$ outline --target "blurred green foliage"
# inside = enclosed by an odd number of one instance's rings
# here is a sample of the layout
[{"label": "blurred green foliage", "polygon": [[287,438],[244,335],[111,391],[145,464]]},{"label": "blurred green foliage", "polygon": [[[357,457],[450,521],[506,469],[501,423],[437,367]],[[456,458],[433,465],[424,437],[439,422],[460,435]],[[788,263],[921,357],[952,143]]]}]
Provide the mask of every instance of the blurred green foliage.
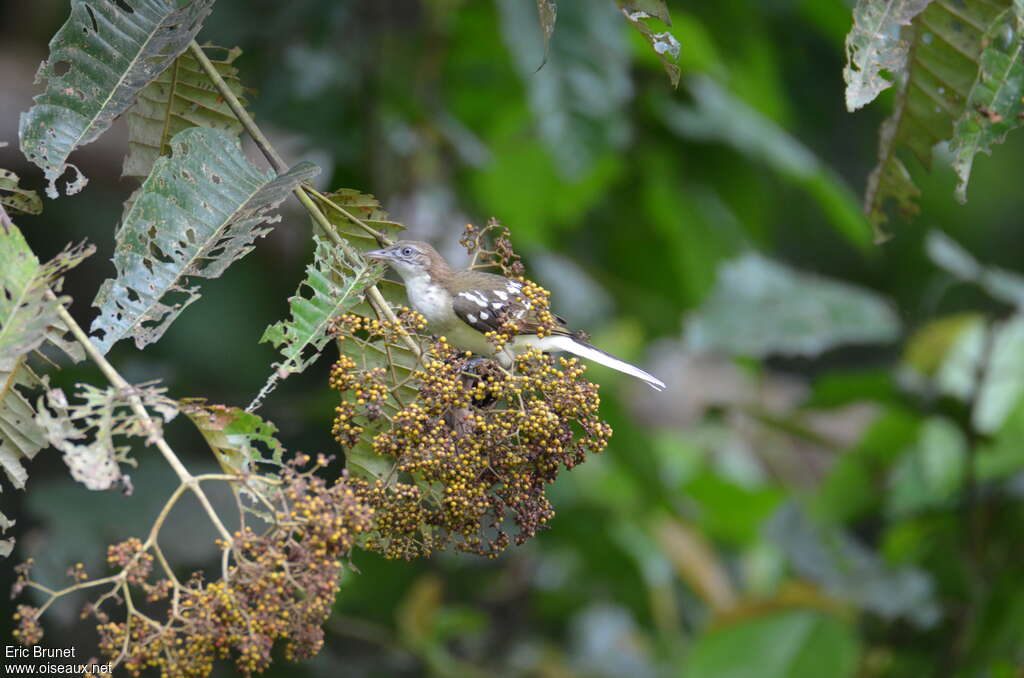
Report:
[{"label": "blurred green foliage", "polygon": [[[894,240],[875,246],[859,203],[890,96],[854,116],[844,112],[842,70],[851,5],[841,0],[671,2],[672,32],[681,44],[681,86],[673,91],[657,56],[611,3],[561,1],[546,60],[534,3],[523,0],[391,0],[380,2],[221,0],[198,37],[244,51],[234,62],[254,112],[292,161],[311,158],[324,168],[324,185],[370,191],[413,233],[452,253],[463,222],[496,217],[509,226],[532,274],[555,291],[555,307],[571,321],[586,321],[597,345],[651,366],[672,388],[658,396],[595,367],[590,373],[604,385],[602,411],[616,431],[608,452],[563,476],[550,493],[557,513],[549,531],[493,562],[449,554],[410,564],[359,554],[345,580],[321,655],[305,665],[275,664],[272,675],[639,677],[1019,676],[1024,669],[1024,594],[1019,527],[1024,516],[1024,332],[1011,275],[1020,265],[1022,140],[1015,137],[974,164],[969,204],[954,203],[955,175],[941,150],[930,174],[908,162],[923,197],[913,221],[889,224]],[[110,356],[131,381],[162,378],[172,394],[243,406],[259,389],[276,354],[257,340],[266,326],[282,318],[313,250],[308,221],[294,208],[258,250],[203,288],[203,296],[143,355],[123,341]],[[136,496],[92,495],[70,483],[56,454],[43,452],[32,463],[26,493],[3,492],[4,513],[17,518],[18,558],[36,553],[50,581],[75,559],[99,572],[100,543],[142,531],[158,503],[161,461],[141,452]],[[103,251],[69,276],[67,290],[84,325],[95,313],[86,305],[106,276],[118,214],[133,186],[116,178],[128,143],[114,132],[75,158],[92,183],[81,195],[47,202],[42,216],[17,219],[41,259],[86,236]],[[2,134],[13,135],[12,117],[29,106],[31,76],[67,9],[51,1],[0,6],[0,55],[19,84],[0,94]],[[337,453],[330,436],[331,398],[324,362],[281,383],[262,411],[290,450]],[[789,276],[785,291],[764,302],[763,279],[735,289],[725,274],[745,261],[763,261]],[[64,646],[91,646],[70,606],[47,623]],[[11,146],[0,148],[0,167],[18,172],[23,187],[40,189],[45,181]],[[180,424],[168,436],[197,465],[210,462],[199,434]],[[183,529],[176,556],[185,564],[204,563],[194,535]],[[61,372],[59,384],[98,379],[87,367]],[[931,231],[942,231],[991,268],[981,266]],[[714,321],[696,353],[691,332]]]}]

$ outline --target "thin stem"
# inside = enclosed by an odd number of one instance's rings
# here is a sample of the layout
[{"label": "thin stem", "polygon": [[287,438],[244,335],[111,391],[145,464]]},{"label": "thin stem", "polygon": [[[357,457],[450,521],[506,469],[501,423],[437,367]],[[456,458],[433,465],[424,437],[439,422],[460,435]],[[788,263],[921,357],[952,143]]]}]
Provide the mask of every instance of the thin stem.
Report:
[{"label": "thin stem", "polygon": [[[286,164],[270,143],[197,43],[192,41],[189,47],[191,53],[201,66],[242,125],[275,171],[280,174],[288,170]],[[293,192],[315,221],[332,241],[354,257],[358,255],[347,241],[339,235],[334,227],[314,202],[304,187],[299,186]],[[399,320],[375,284],[367,290],[367,298],[372,307],[397,325]],[[418,344],[403,330],[402,335],[404,342],[418,359],[422,353]],[[346,212],[348,217],[365,228],[369,227]]]},{"label": "thin stem", "polygon": [[[133,392],[131,386],[106,359],[66,309],[61,304],[58,308],[58,313],[76,339],[83,347],[86,353],[97,365],[113,386],[127,392],[130,406],[143,424],[151,439],[177,475],[182,484],[188,487],[197,497],[211,521],[225,543],[230,543],[231,536],[196,479],[186,468],[167,443],[138,395]],[[51,291],[47,295],[54,296]]]},{"label": "thin stem", "polygon": [[394,241],[384,233],[370,226],[343,207],[339,205],[325,195],[310,187],[305,187],[306,191],[315,197],[340,213],[346,218],[360,227],[377,240],[378,244],[385,246],[391,245]]}]

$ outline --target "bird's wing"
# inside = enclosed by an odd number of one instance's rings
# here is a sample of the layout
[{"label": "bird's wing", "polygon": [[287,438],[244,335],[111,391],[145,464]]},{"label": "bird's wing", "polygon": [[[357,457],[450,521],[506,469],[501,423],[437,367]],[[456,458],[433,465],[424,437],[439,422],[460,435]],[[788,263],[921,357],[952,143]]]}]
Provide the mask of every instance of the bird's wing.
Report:
[{"label": "bird's wing", "polygon": [[[511,321],[519,325],[521,334],[534,334],[540,323],[533,305],[522,293],[522,283],[491,274],[475,273],[482,281],[486,280],[488,284],[455,294],[453,300],[453,310],[460,319],[481,333],[501,331],[502,322]],[[559,325],[556,331],[565,325],[565,321],[556,316],[556,321]]]}]

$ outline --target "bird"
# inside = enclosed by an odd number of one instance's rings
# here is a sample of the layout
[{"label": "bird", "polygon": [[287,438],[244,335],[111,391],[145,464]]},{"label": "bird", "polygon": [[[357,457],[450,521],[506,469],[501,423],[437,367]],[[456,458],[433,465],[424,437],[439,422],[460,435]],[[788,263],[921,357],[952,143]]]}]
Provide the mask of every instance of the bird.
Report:
[{"label": "bird", "polygon": [[[428,243],[402,239],[389,246],[364,253],[364,258],[389,264],[403,280],[410,306],[426,318],[429,331],[436,336],[442,336],[456,348],[487,358],[494,358],[507,367],[511,365],[514,356],[532,347],[543,352],[565,352],[581,357],[642,380],[657,391],[666,389],[665,383],[653,375],[590,344],[568,329],[564,320],[556,315],[554,328],[544,336],[538,336],[537,331],[540,321],[533,305],[523,293],[523,283],[497,274],[470,269],[456,270]],[[488,332],[499,332],[505,319],[517,320],[521,331],[500,350],[484,335]]]}]

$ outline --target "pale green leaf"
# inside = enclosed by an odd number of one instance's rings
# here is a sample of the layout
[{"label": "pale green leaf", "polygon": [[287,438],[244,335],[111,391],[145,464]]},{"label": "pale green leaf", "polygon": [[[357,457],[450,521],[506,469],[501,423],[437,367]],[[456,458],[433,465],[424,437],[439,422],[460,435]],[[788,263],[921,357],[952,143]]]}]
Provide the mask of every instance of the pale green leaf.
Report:
[{"label": "pale green leaf", "polygon": [[61,306],[70,300],[66,297],[58,297],[49,293],[60,290],[62,274],[95,251],[93,247],[82,245],[67,248],[46,264],[40,264],[19,230],[8,219],[0,206],[0,366],[10,367],[23,355],[38,348],[47,338],[48,334],[53,335],[52,328],[61,325],[58,313]]},{"label": "pale green leaf", "polygon": [[719,625],[697,637],[687,655],[684,675],[689,678],[851,678],[856,674],[860,651],[856,634],[849,624],[820,610],[805,609],[773,610],[751,617],[742,617],[730,623]]},{"label": "pale green leaf", "polygon": [[36,215],[42,213],[42,201],[38,194],[34,191],[19,187],[19,178],[17,174],[5,169],[0,169],[0,205],[12,214],[21,213]]},{"label": "pale green leaf", "polygon": [[1024,311],[1024,276],[995,266],[983,266],[956,242],[940,231],[931,231],[926,240],[926,251],[930,259],[937,265],[960,280],[978,285],[994,298]]},{"label": "pale green leaf", "polygon": [[963,432],[949,420],[939,417],[931,417],[923,422],[920,428],[918,441],[901,455],[890,473],[888,487],[885,496],[888,513],[894,518],[901,518],[918,511],[946,507],[954,500],[962,486],[967,455],[966,442]]},{"label": "pale green leaf", "polygon": [[1020,126],[1024,115],[1024,29],[1024,0],[1014,0],[1013,6],[994,20],[982,38],[983,50],[980,57],[980,70],[967,98],[967,103],[955,124],[950,145],[954,168],[959,178],[956,190],[957,199],[962,203],[966,201],[966,190],[975,154],[982,152],[990,153],[992,145],[1002,143],[1009,132]]},{"label": "pale green leaf", "polygon": [[874,293],[843,283],[795,271],[751,252],[719,267],[715,286],[705,303],[690,317],[686,325],[685,340],[689,348],[699,351],[720,351],[737,355],[760,357],[773,354],[815,356],[834,346],[853,343],[881,343],[893,341],[899,333],[899,322],[890,306]]},{"label": "pale green leaf", "polygon": [[843,74],[846,85],[846,108],[852,112],[874,100],[879,93],[892,85],[892,78],[903,72],[906,66],[910,45],[907,40],[901,37],[901,27],[909,25],[913,18],[922,12],[932,0],[858,0],[853,12],[854,23],[846,39],[847,62]]},{"label": "pale green leaf", "polygon": [[850,188],[810,150],[784,129],[709,78],[698,76],[687,79],[686,86],[693,94],[695,105],[688,107],[664,100],[659,108],[662,118],[671,130],[683,137],[726,144],[753,160],[764,163],[811,194],[830,218],[829,222],[855,245],[864,246],[871,241],[871,231]]},{"label": "pale green leaf", "polygon": [[887,565],[878,555],[850,536],[836,528],[819,524],[807,516],[793,503],[780,508],[765,526],[765,536],[783,549],[795,573],[821,587],[830,595],[853,603],[886,619],[903,618],[922,628],[933,626],[939,619],[940,609],[936,601],[934,583],[926,572],[907,566],[898,568]]},{"label": "pale green leaf", "polygon": [[[135,103],[127,112],[129,151],[124,161],[123,176],[146,177],[158,157],[170,154],[170,140],[177,133],[191,127],[206,127],[224,130],[237,138],[244,129],[220,93],[191,53],[186,51],[140,92]],[[242,54],[239,48],[228,49],[206,44],[202,49],[235,95],[245,106],[244,90],[233,63]]]},{"label": "pale green leaf", "polygon": [[186,400],[181,402],[182,412],[195,424],[214,452],[223,468],[231,473],[247,473],[255,471],[254,462],[281,464],[284,448],[276,437],[278,430],[274,424],[240,408],[206,404],[199,400]]},{"label": "pale green leaf", "polygon": [[[48,195],[57,198],[56,181],[66,170],[68,157],[76,148],[92,142],[108,129],[112,121],[131,106],[140,90],[162,72],[188,45],[198,32],[204,19],[211,10],[213,0],[192,0],[184,3],[173,0],[72,0],[70,17],[50,41],[50,58],[42,63],[36,79],[46,81],[46,91],[35,98],[35,105],[21,116],[19,131],[22,151],[29,160],[43,169],[49,182]],[[79,179],[66,187],[67,194],[78,192],[87,180],[79,174]]]},{"label": "pale green leaf", "polygon": [[314,262],[306,268],[307,274],[295,295],[289,299],[291,318],[269,326],[261,337],[260,342],[271,342],[281,353],[283,360],[274,365],[275,370],[255,400],[247,409],[253,410],[273,388],[278,380],[302,371],[316,360],[329,340],[328,327],[331,319],[351,309],[360,303],[367,288],[381,279],[384,270],[378,265],[372,265],[361,257],[348,255],[344,248],[327,242],[319,236],[314,236],[315,244]]},{"label": "pale green leaf", "polygon": [[903,149],[912,153],[925,168],[930,168],[933,147],[938,143],[952,139],[955,121],[965,113],[967,102],[978,78],[985,36],[995,26],[1005,24],[1003,12],[1010,7],[1011,0],[988,0],[984,2],[964,2],[960,0],[935,0],[908,25],[902,28],[899,38],[910,45],[906,68],[901,74],[893,112],[880,130],[878,160],[867,181],[864,204],[865,211],[876,230],[876,239],[884,238],[881,226],[888,220],[887,209],[892,202],[904,219],[917,213],[916,199],[921,194],[912,180],[901,154]]},{"label": "pale green leaf", "polygon": [[[130,490],[130,481],[121,470],[122,463],[133,466],[137,463],[129,456],[130,446],[115,444],[115,437],[145,437],[148,445],[162,434],[162,423],[171,420],[178,412],[177,403],[165,396],[166,390],[148,383],[121,389],[112,386],[102,389],[86,384],[78,384],[77,402],[71,404],[61,389],[51,389],[38,401],[35,422],[45,433],[47,441],[62,453],[73,478],[93,490],[105,490],[118,483]],[[155,412],[150,418],[151,428],[130,408],[131,397],[138,397],[146,408]]]},{"label": "pale green leaf", "polygon": [[179,133],[171,140],[172,156],[158,158],[140,193],[125,214],[117,238],[114,262],[118,277],[105,281],[93,303],[101,312],[92,325],[96,344],[103,352],[120,339],[131,336],[139,348],[158,340],[173,320],[187,306],[199,298],[198,286],[188,286],[196,278],[217,279],[229,265],[252,250],[254,240],[267,234],[277,218],[270,214],[300,183],[314,177],[320,170],[309,163],[300,163],[281,176],[259,170],[246,159],[237,141],[226,131],[193,127]]},{"label": "pale green leaf", "polygon": [[673,87],[678,87],[681,71],[678,65],[681,47],[679,42],[668,30],[657,30],[649,24],[651,20],[658,20],[667,27],[672,24],[665,0],[615,0],[629,23],[641,34],[658,56]]}]

